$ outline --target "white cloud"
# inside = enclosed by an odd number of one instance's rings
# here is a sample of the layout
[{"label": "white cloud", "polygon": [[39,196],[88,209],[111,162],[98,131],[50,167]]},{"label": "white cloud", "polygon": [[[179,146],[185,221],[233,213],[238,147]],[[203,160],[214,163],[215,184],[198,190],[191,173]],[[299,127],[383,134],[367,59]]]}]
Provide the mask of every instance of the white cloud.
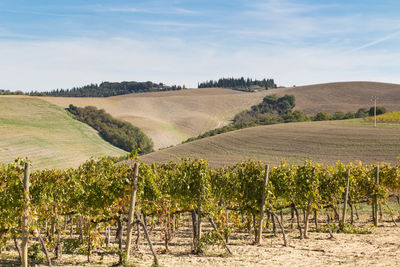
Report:
[{"label": "white cloud", "polygon": [[106,8],[108,9],[103,9],[103,11],[115,12],[119,12],[136,13],[152,13],[149,10],[133,8]]},{"label": "white cloud", "polygon": [[131,13],[137,13],[158,14],[173,14],[188,15],[192,15],[197,14],[197,11],[189,9],[176,7],[177,8],[164,8],[162,9],[158,8],[146,9],[134,7],[111,7],[101,6],[97,6],[93,9],[96,11],[105,12],[110,12]]},{"label": "white cloud", "polygon": [[352,50],[353,51],[360,50],[366,48],[371,47],[380,43],[387,41],[396,37],[400,35],[400,31],[396,31],[396,32],[390,34],[378,39],[363,45]]},{"label": "white cloud", "polygon": [[213,79],[225,76],[247,76],[257,78],[273,78],[281,85],[296,85],[349,80],[370,80],[400,83],[400,79],[396,72],[387,72],[387,68],[400,69],[400,62],[393,61],[393,58],[400,58],[400,53],[383,52],[371,54],[361,50],[350,54],[344,54],[335,48],[276,46],[243,47],[229,50],[218,46],[206,46],[190,43],[182,39],[165,38],[156,42],[144,42],[130,39],[114,38],[106,40],[81,39],[53,41],[30,41],[20,42],[4,41],[0,42],[0,59],[7,64],[0,64],[0,88],[16,90],[49,90],[57,88],[68,88],[95,82],[129,80],[163,82],[170,84],[185,84],[190,87],[196,86],[198,81]]}]

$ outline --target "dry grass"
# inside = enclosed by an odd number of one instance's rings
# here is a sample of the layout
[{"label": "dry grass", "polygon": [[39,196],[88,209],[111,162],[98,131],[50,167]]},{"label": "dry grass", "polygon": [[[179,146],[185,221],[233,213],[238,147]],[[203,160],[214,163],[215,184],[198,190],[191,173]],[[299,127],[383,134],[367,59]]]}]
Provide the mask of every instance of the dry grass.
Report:
[{"label": "dry grass", "polygon": [[196,136],[206,131],[225,125],[232,119],[235,114],[252,106],[260,102],[267,92],[248,93],[219,88],[207,88],[203,89],[134,94],[124,95],[106,98],[78,98],[44,97],[42,99],[62,107],[67,107],[70,103],[81,107],[90,105],[105,109],[109,113],[115,117],[125,120],[140,128],[153,139],[156,149],[178,144],[190,137]]},{"label": "dry grass", "polygon": [[46,97],[42,99],[65,108],[71,103],[78,106],[85,106],[90,105],[102,108],[116,117],[130,122],[141,129],[153,139],[156,149],[178,144],[190,137],[196,136],[207,131],[227,124],[233,117],[237,113],[248,108],[253,105],[259,103],[265,95],[270,94],[282,95],[287,94],[292,94],[296,96],[296,108],[312,115],[322,110],[331,113],[338,111],[354,112],[363,107],[371,107],[370,97],[375,94],[380,98],[378,105],[386,107],[388,111],[400,110],[400,85],[392,84],[368,82],[343,82],[287,88],[252,93],[248,93],[219,88],[210,88],[163,92],[134,94],[105,98],[62,98]]},{"label": "dry grass", "polygon": [[75,120],[64,110],[61,108],[39,99],[24,97],[13,97],[1,96],[0,101],[0,161],[5,163],[13,161],[16,157],[28,157],[32,162],[34,169],[45,168],[58,168],[75,167],[91,157],[104,155],[109,156],[119,156],[127,153],[106,142],[98,136],[97,132],[85,124]]},{"label": "dry grass", "polygon": [[213,166],[221,166],[233,164],[241,160],[245,160],[251,157],[257,159],[262,160],[270,164],[278,164],[283,158],[293,163],[301,163],[308,159],[324,163],[334,163],[339,160],[349,162],[360,160],[366,163],[373,163],[379,161],[396,162],[396,157],[400,155],[400,126],[396,124],[378,124],[378,128],[373,128],[372,124],[364,122],[361,120],[313,122],[291,123],[257,127],[244,129],[215,136],[180,145],[152,153],[141,157],[142,162],[165,162],[171,160],[178,160],[183,157],[201,158],[208,159]]}]

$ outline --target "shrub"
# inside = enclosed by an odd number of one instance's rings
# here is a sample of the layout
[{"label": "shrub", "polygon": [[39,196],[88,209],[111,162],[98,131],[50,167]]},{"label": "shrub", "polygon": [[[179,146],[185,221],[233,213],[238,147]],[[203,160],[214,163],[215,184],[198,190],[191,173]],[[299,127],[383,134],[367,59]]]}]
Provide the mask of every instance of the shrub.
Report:
[{"label": "shrub", "polygon": [[364,108],[360,108],[355,114],[355,117],[358,118],[364,118],[368,116],[368,110]]},{"label": "shrub", "polygon": [[[383,107],[378,107],[377,105],[376,110],[376,115],[380,115],[386,113],[386,109]],[[369,116],[374,116],[374,107],[371,107],[369,110]]]},{"label": "shrub", "polygon": [[148,153],[153,151],[153,141],[138,128],[127,122],[121,121],[114,118],[102,109],[99,110],[95,107],[90,106],[83,108],[77,107],[71,104],[67,110],[73,114],[77,120],[81,121],[89,125],[98,131],[103,139],[124,150],[130,152],[139,149],[141,154]]},{"label": "shrub", "polygon": [[313,118],[312,120],[315,121],[321,121],[330,120],[332,119],[332,115],[331,115],[326,112],[318,112]]}]

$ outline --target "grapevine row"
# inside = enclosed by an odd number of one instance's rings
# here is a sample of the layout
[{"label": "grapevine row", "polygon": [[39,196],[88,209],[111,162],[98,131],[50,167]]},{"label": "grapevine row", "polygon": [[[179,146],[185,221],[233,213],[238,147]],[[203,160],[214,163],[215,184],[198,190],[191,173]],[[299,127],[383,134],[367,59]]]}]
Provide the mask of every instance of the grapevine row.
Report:
[{"label": "grapevine row", "polygon": [[[330,210],[333,218],[342,219],[342,229],[345,221],[338,208],[343,204],[345,192],[348,187],[346,202],[352,207],[361,203],[370,203],[373,209],[372,218],[378,223],[377,212],[378,206],[386,203],[391,195],[399,201],[400,183],[400,165],[392,166],[388,163],[380,163],[379,165],[345,164],[339,162],[335,165],[324,166],[314,162],[308,161],[301,165],[294,165],[283,162],[278,166],[267,168],[263,162],[252,160],[241,162],[233,166],[224,168],[210,168],[206,160],[196,160],[184,159],[178,163],[172,162],[165,164],[137,164],[138,171],[128,165],[115,164],[110,160],[103,158],[99,160],[90,160],[76,169],[56,170],[40,170],[30,173],[30,187],[28,193],[24,187],[24,180],[27,160],[17,159],[14,163],[0,165],[0,249],[5,246],[9,240],[14,240],[16,245],[28,232],[31,239],[38,236],[44,241],[43,247],[55,252],[57,257],[61,257],[66,225],[74,226],[81,249],[78,253],[86,253],[89,262],[93,251],[103,246],[108,246],[110,241],[110,227],[117,226],[119,249],[119,261],[124,262],[129,254],[124,253],[122,235],[123,225],[130,221],[127,228],[131,236],[132,222],[142,224],[146,232],[149,224],[159,227],[165,241],[166,250],[175,230],[176,221],[184,213],[189,213],[192,219],[193,233],[192,253],[201,253],[205,245],[212,241],[220,243],[230,252],[227,245],[230,235],[247,223],[253,222],[255,243],[260,243],[263,221],[265,213],[280,225],[284,235],[284,227],[277,214],[285,209],[291,209],[292,214],[297,214],[298,227],[301,237],[307,237],[308,229],[308,214],[313,213],[316,218],[321,210]],[[213,226],[215,232],[204,234],[201,229],[201,223],[208,219]],[[304,211],[307,217],[302,226],[299,222],[299,210]],[[135,192],[134,210],[129,212],[133,194]],[[136,220],[128,219],[128,214],[135,214]],[[27,227],[23,227],[24,218],[28,219]]]}]

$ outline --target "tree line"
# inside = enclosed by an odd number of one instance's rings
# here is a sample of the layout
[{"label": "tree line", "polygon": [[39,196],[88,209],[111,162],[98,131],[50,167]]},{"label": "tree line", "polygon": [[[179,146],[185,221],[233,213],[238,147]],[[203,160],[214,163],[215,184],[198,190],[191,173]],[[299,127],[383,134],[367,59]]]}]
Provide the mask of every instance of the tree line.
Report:
[{"label": "tree line", "polygon": [[295,102],[295,95],[286,95],[282,97],[278,97],[274,95],[265,96],[262,102],[256,105],[252,106],[250,110],[243,111],[235,115],[231,123],[225,126],[208,131],[198,136],[187,139],[184,143],[211,136],[240,129],[262,125],[267,125],[281,123],[306,121],[311,119],[303,112],[296,110],[294,112]]},{"label": "tree line", "polygon": [[74,115],[76,119],[87,124],[97,130],[103,139],[111,143],[111,144],[124,150],[130,152],[134,150],[139,150],[140,155],[141,154],[149,153],[153,151],[153,144],[152,140],[137,127],[134,126],[128,122],[121,121],[114,118],[102,109],[97,109],[96,107],[90,106],[83,108],[78,107],[71,104],[67,110]]},{"label": "tree line", "polygon": [[0,95],[24,95],[24,92],[20,91],[21,90],[16,91],[12,91],[3,89],[0,89]]},{"label": "tree line", "polygon": [[[231,123],[222,127],[208,131],[196,137],[192,137],[182,142],[185,143],[215,135],[240,129],[263,125],[268,125],[280,123],[311,121],[341,120],[357,118],[363,118],[374,115],[374,106],[369,109],[361,108],[356,112],[335,112],[333,115],[326,112],[319,112],[313,116],[309,116],[302,111],[298,110],[294,110],[295,104],[295,95],[286,95],[282,97],[278,97],[275,95],[269,95],[264,98],[262,102],[256,105],[252,106],[250,110],[243,111],[235,115]],[[376,115],[384,114],[387,110],[383,107],[376,107]]]},{"label": "tree line", "polygon": [[58,89],[50,91],[44,92],[39,92],[35,91],[29,93],[29,95],[40,96],[47,95],[45,96],[64,97],[106,97],[127,94],[133,93],[152,92],[162,91],[179,90],[185,89],[185,86],[168,86],[162,83],[157,84],[149,81],[146,82],[126,81],[122,82],[103,82],[99,84],[91,84],[80,87],[74,87],[70,89]]},{"label": "tree line", "polygon": [[273,88],[277,88],[277,86],[274,81],[274,79],[266,79],[258,80],[256,79],[254,80],[250,78],[244,79],[246,78],[242,77],[240,78],[221,78],[217,80],[211,80],[199,83],[198,84],[198,88],[205,88],[220,87],[225,88],[242,89],[246,89],[251,90],[253,86],[254,87],[261,87],[267,89]]}]

